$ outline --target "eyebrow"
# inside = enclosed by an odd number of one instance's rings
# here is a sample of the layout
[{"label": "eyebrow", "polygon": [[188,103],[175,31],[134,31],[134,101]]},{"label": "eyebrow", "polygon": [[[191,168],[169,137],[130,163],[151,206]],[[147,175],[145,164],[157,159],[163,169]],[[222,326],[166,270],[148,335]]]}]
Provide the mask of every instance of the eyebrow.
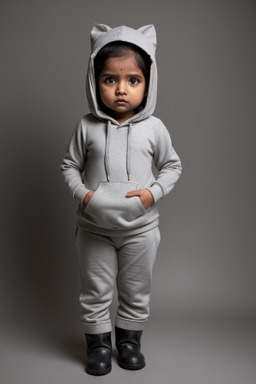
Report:
[{"label": "eyebrow", "polygon": [[[103,73],[99,76],[102,77],[113,77],[120,76],[115,74],[116,73],[105,72],[107,73],[101,72]],[[144,77],[139,74],[135,72],[133,73],[129,73],[128,72],[127,77],[136,77],[141,79]]]}]

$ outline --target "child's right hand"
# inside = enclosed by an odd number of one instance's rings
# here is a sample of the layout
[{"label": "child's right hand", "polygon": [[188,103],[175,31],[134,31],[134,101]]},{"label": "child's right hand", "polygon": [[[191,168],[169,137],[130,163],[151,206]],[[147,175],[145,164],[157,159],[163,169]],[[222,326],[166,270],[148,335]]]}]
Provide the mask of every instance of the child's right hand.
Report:
[{"label": "child's right hand", "polygon": [[95,192],[93,191],[89,191],[84,198],[83,202],[83,206],[86,207],[86,206],[89,202],[91,198]]}]

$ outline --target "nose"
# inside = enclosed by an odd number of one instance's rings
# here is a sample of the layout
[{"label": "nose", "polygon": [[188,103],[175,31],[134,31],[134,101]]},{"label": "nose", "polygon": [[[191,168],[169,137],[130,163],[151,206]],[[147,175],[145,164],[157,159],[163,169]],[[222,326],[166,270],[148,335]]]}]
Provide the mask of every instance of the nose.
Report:
[{"label": "nose", "polygon": [[127,94],[127,90],[126,90],[123,82],[121,82],[117,84],[116,93],[116,95],[125,95]]}]

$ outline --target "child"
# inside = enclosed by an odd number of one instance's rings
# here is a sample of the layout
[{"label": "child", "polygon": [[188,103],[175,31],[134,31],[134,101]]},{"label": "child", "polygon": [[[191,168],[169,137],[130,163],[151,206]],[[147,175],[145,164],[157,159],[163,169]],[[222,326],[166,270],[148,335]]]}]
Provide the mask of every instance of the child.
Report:
[{"label": "child", "polygon": [[[181,165],[180,160],[172,146],[170,135],[161,121],[152,115],[155,107],[157,87],[157,73],[155,57],[156,37],[154,25],[143,26],[137,30],[124,26],[113,28],[97,23],[91,31],[91,44],[92,50],[89,62],[86,89],[91,113],[82,117],[78,123],[72,136],[61,168],[66,182],[75,199],[79,202],[76,241],[81,279],[81,287],[80,301],[82,309],[82,321],[87,342],[87,359],[86,372],[93,375],[104,375],[111,371],[111,324],[109,309],[116,280],[117,284],[119,305],[115,321],[116,346],[118,351],[118,364],[125,369],[135,370],[145,367],[144,357],[140,351],[140,340],[149,312],[152,272],[160,239],[157,202],[172,190],[181,173]],[[156,180],[152,171],[153,160],[158,173]]]}]

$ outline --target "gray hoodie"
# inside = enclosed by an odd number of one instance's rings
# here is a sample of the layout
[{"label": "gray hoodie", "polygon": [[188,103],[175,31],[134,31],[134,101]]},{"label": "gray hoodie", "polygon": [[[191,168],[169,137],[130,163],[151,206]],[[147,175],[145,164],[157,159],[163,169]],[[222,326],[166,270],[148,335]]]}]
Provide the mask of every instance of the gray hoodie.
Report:
[{"label": "gray hoodie", "polygon": [[[160,119],[152,116],[156,104],[157,86],[157,70],[155,58],[156,36],[154,25],[143,26],[137,30],[124,26],[113,28],[97,23],[91,31],[91,54],[89,59],[86,86],[87,97],[91,113],[86,115],[80,119],[75,128],[62,163],[61,168],[65,180],[74,198],[79,202],[78,213],[78,226],[90,231],[110,236],[126,236],[147,231],[158,225],[158,216],[157,201],[167,195],[173,188],[181,173],[181,161],[172,146],[171,138],[168,131]],[[94,59],[101,48],[112,41],[123,41],[135,44],[144,50],[152,60],[148,92],[145,107],[129,119],[120,124],[112,117],[100,110],[96,96],[96,87],[94,71]],[[154,197],[154,204],[146,210],[138,196],[126,197],[127,192],[135,189],[148,189]],[[83,206],[83,199],[91,189],[95,192],[86,207]],[[155,179],[152,169],[153,162],[158,172]]]}]

